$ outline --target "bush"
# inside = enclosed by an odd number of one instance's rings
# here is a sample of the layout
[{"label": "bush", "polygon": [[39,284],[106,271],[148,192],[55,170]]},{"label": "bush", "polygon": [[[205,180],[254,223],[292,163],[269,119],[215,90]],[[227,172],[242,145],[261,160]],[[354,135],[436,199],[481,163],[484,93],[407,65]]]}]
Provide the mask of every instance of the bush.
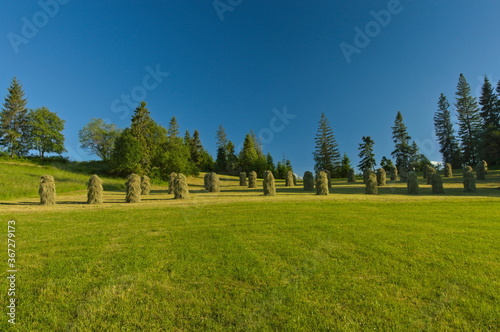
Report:
[{"label": "bush", "polygon": [[186,176],[181,173],[179,173],[176,177],[174,181],[174,199],[185,199],[189,198],[189,191]]},{"label": "bush", "polygon": [[220,190],[220,184],[218,175],[214,172],[210,172],[212,173],[207,173],[208,177],[208,186],[207,190],[210,192],[219,192]]},{"label": "bush", "polygon": [[102,181],[98,176],[94,174],[89,178],[87,189],[88,189],[87,200],[87,204],[102,204],[103,202],[102,193],[103,195],[103,190]]},{"label": "bush", "polygon": [[[378,184],[377,177],[373,171],[372,170],[368,170],[367,179],[365,183],[365,194],[378,194],[378,190],[377,185]],[[385,176],[385,172],[384,170],[384,174]]]},{"label": "bush", "polygon": [[267,196],[274,196],[276,193],[274,176],[270,170],[264,172],[263,181],[263,187],[264,195]]},{"label": "bush", "polygon": [[419,194],[419,188],[417,174],[413,171],[409,171],[407,177],[407,190],[408,194]]},{"label": "bush", "polygon": [[257,188],[257,175],[255,171],[251,171],[248,176],[249,184],[248,188]]},{"label": "bush", "polygon": [[42,175],[40,179],[39,192],[40,200],[40,204],[43,205],[54,205],[56,202],[56,190],[54,177],[50,175]]},{"label": "bush", "polygon": [[149,195],[150,193],[151,188],[150,179],[148,176],[144,175],[141,179],[141,195]]},{"label": "bush", "polygon": [[325,171],[321,171],[317,176],[316,181],[316,195],[327,195],[329,194],[328,181],[328,177],[326,172]]},{"label": "bush", "polygon": [[285,187],[294,186],[294,178],[293,173],[292,171],[288,171],[285,178]]},{"label": "bush", "polygon": [[308,171],[307,170],[304,174],[303,181],[304,190],[307,191],[313,191],[314,189],[314,177],[312,172]]},{"label": "bush", "polygon": [[436,173],[433,173],[431,176],[432,193],[437,194],[444,194],[444,192],[443,183],[440,175]]},{"label": "bush", "polygon": [[386,186],[386,172],[384,168],[379,168],[377,171],[376,178],[378,187],[379,186]]},{"label": "bush", "polygon": [[128,180],[126,183],[126,202],[129,203],[137,203],[141,201],[141,179],[139,175],[133,173],[128,176]]},{"label": "bush", "polygon": [[245,186],[249,185],[247,183],[247,179],[246,172],[240,172],[239,177],[239,186]]},{"label": "bush", "polygon": [[450,163],[446,163],[445,166],[444,173],[444,177],[452,177],[453,175],[452,165]]},{"label": "bush", "polygon": [[474,174],[473,175],[472,171],[468,171],[464,174],[464,178],[463,182],[464,186],[464,191],[470,193],[475,193],[476,191],[476,186]]}]

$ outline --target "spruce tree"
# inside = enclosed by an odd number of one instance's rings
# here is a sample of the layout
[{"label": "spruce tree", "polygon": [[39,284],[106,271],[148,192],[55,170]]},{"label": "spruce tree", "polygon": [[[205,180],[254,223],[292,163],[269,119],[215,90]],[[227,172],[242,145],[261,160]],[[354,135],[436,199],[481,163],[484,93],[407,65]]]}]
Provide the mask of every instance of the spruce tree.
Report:
[{"label": "spruce tree", "polygon": [[339,176],[342,178],[347,178],[351,169],[352,169],[351,163],[350,159],[346,153],[344,153],[339,169]]},{"label": "spruce tree", "polygon": [[398,110],[394,125],[392,128],[393,132],[393,136],[392,137],[395,144],[395,150],[390,154],[395,158],[398,169],[410,169],[410,159],[412,152],[412,146],[410,145],[411,137],[408,133],[405,124],[404,124],[402,115]]},{"label": "spruce tree", "polygon": [[449,109],[450,105],[445,95],[441,93],[438,103],[438,108],[434,115],[434,125],[435,131],[440,148],[440,152],[442,155],[443,163],[448,163],[452,165],[452,167],[457,168],[461,167],[460,152],[458,142],[455,136],[455,131],[451,119],[451,113]]},{"label": "spruce tree", "polygon": [[476,164],[478,160],[479,133],[480,135],[481,124],[478,106],[476,99],[470,94],[470,87],[463,74],[460,74],[459,80],[457,85],[456,100],[455,106],[458,116],[459,131],[458,134],[461,142],[463,161],[466,164]]},{"label": "spruce tree", "polygon": [[226,172],[231,175],[237,175],[238,173],[238,164],[239,162],[237,154],[236,156],[235,148],[234,144],[230,141],[228,141],[227,146],[227,153],[226,168]]},{"label": "spruce tree", "polygon": [[[482,92],[479,103],[481,107],[480,115],[482,119],[482,129],[480,135],[480,141],[479,152],[480,158],[484,159],[490,164],[500,163],[500,101],[487,77],[485,77],[482,88]],[[500,89],[500,81],[498,87],[497,89]]]},{"label": "spruce tree", "polygon": [[314,156],[315,164],[314,168],[317,173],[321,171],[328,171],[332,174],[337,174],[337,171],[340,159],[340,153],[330,124],[324,113],[322,113],[319,123],[318,130],[315,140],[315,150],[313,154]]},{"label": "spruce tree", "polygon": [[180,127],[177,121],[176,117],[172,117],[169,123],[168,132],[168,136],[169,140],[173,140],[174,138],[178,138],[180,134],[179,129]]},{"label": "spruce tree", "polygon": [[239,165],[242,171],[244,171],[248,173],[254,170],[254,166],[259,157],[258,153],[256,149],[254,139],[250,133],[246,135],[244,142],[242,150],[240,151],[239,158]]},{"label": "spruce tree", "polygon": [[27,154],[29,150],[28,127],[28,110],[26,107],[27,101],[24,96],[24,92],[20,83],[16,78],[13,78],[3,105],[2,112],[0,112],[0,146],[3,146],[13,159],[16,156]]},{"label": "spruce tree", "polygon": [[375,157],[373,152],[373,148],[374,142],[370,136],[363,136],[362,139],[363,143],[359,144],[358,150],[361,150],[358,156],[362,159],[358,165],[358,169],[362,171],[367,170],[374,170],[376,164]]}]

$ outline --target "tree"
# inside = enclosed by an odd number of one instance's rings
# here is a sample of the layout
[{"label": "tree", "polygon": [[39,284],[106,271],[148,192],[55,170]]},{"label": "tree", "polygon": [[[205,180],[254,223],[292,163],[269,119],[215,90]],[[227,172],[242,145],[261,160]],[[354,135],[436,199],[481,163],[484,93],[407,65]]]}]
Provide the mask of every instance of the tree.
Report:
[{"label": "tree", "polygon": [[266,156],[266,163],[267,165],[266,170],[268,170],[272,172],[273,173],[273,177],[276,173],[276,169],[272,155],[268,152]]},{"label": "tree", "polygon": [[367,169],[374,170],[376,165],[375,156],[373,152],[373,148],[374,142],[370,136],[363,136],[362,139],[363,143],[359,144],[358,150],[361,150],[358,156],[362,159],[358,165],[358,170],[364,171]]},{"label": "tree", "polygon": [[347,178],[350,171],[352,167],[351,164],[351,162],[347,154],[345,153],[344,152],[343,158],[340,165],[339,170],[339,176],[342,178]]},{"label": "tree", "polygon": [[179,129],[180,127],[177,122],[176,117],[172,117],[169,123],[168,132],[168,138],[171,139],[179,137],[180,134]]},{"label": "tree", "polygon": [[229,144],[225,130],[224,128],[221,124],[218,129],[216,135],[217,141],[216,145],[217,149],[221,148],[224,149],[225,154],[227,155],[228,151],[228,142]]},{"label": "tree", "polygon": [[217,173],[226,172],[227,160],[227,156],[224,147],[218,147],[217,149],[217,153],[215,165],[215,170]]},{"label": "tree", "polygon": [[111,157],[116,142],[122,131],[118,129],[115,124],[107,124],[102,118],[92,118],[90,122],[79,131],[79,140],[82,148],[96,155],[104,161],[108,161]]},{"label": "tree", "polygon": [[205,150],[201,142],[200,137],[198,130],[194,130],[192,138],[187,130],[186,132],[185,139],[185,143],[188,147],[190,152],[190,159],[195,166],[202,171],[212,171],[214,166],[213,164],[213,160],[209,153]]},{"label": "tree", "polygon": [[381,160],[380,165],[385,171],[389,173],[394,165],[391,159],[389,159],[384,156],[383,156]]},{"label": "tree", "polygon": [[120,176],[126,176],[132,173],[140,173],[141,145],[138,139],[132,135],[130,128],[127,128],[121,132],[115,143],[115,147],[111,156],[111,164],[114,173]]},{"label": "tree", "polygon": [[441,93],[438,103],[438,108],[434,115],[434,125],[435,131],[440,148],[440,152],[443,158],[443,163],[450,163],[455,168],[461,168],[460,151],[458,142],[455,136],[455,131],[451,119],[451,113],[449,109],[450,105],[445,95]]},{"label": "tree", "polygon": [[238,168],[239,162],[237,154],[236,156],[235,148],[234,144],[230,141],[228,141],[227,145],[226,166],[226,172],[231,175],[236,175],[239,173]]},{"label": "tree", "polygon": [[397,114],[394,125],[392,128],[393,132],[393,136],[392,137],[395,144],[395,150],[390,154],[395,158],[396,162],[396,166],[399,168],[403,168],[408,170],[410,167],[410,157],[412,150],[410,143],[411,137],[408,133],[405,125],[403,119],[401,112],[398,111]]},{"label": "tree", "polygon": [[315,164],[314,168],[317,173],[321,171],[329,171],[332,175],[337,173],[340,157],[340,153],[331,127],[324,113],[322,113],[319,123],[318,130],[315,140],[315,150],[313,153]]},{"label": "tree", "polygon": [[241,170],[246,172],[255,171],[257,170],[253,169],[258,160],[259,156],[257,151],[253,137],[249,132],[245,138],[242,149],[239,155],[239,163]]},{"label": "tree", "polygon": [[[495,164],[500,163],[500,100],[486,76],[482,88],[482,92],[479,103],[481,107],[480,115],[482,119],[482,129],[480,135],[479,154],[481,159],[485,160],[489,164]],[[500,94],[500,81],[496,89]]]},{"label": "tree", "polygon": [[0,145],[5,148],[12,158],[19,155],[23,155],[27,154],[29,150],[28,129],[28,110],[26,107],[27,103],[22,86],[18,80],[14,77],[8,90],[8,94],[5,99],[0,117]]},{"label": "tree", "polygon": [[28,115],[28,126],[29,148],[38,151],[41,158],[44,158],[45,153],[55,153],[60,154],[66,151],[64,147],[64,136],[62,133],[65,121],[59,118],[56,113],[51,112],[48,108],[44,107],[31,110]]},{"label": "tree", "polygon": [[476,99],[470,95],[470,87],[463,74],[460,74],[459,80],[457,85],[456,100],[455,106],[458,114],[458,118],[459,130],[458,134],[461,142],[463,161],[466,164],[476,164],[478,160],[478,153],[477,153],[479,142],[479,135],[481,127],[478,105]]}]

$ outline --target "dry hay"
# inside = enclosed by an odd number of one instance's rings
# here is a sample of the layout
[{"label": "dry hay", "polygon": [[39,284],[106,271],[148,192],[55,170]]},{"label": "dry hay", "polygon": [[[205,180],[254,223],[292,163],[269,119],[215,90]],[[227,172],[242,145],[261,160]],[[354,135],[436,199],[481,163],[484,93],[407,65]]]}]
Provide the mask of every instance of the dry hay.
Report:
[{"label": "dry hay", "polygon": [[181,173],[179,173],[176,177],[174,181],[174,199],[185,199],[189,198],[189,191],[186,177]]},{"label": "dry hay", "polygon": [[473,172],[473,170],[471,166],[466,165],[465,167],[464,165],[463,172],[463,177],[465,177],[465,174],[468,172]]},{"label": "dry hay", "polygon": [[264,195],[267,196],[275,196],[276,192],[275,185],[275,180],[273,175],[271,171],[270,172],[269,170],[264,172],[263,181],[263,187]]},{"label": "dry hay", "polygon": [[308,171],[307,170],[304,174],[303,181],[304,190],[307,191],[313,191],[314,189],[314,177],[312,172]]},{"label": "dry hay", "polygon": [[348,175],[347,182],[350,183],[354,183],[356,182],[356,178],[354,169],[352,168],[351,168],[348,173]]},{"label": "dry hay", "polygon": [[436,169],[432,167],[428,167],[426,171],[426,176],[427,184],[431,184],[432,180],[432,176],[437,173]]},{"label": "dry hay", "polygon": [[394,165],[390,167],[390,177],[391,181],[397,181],[398,179],[398,171],[396,167],[396,165],[395,167]]},{"label": "dry hay", "polygon": [[39,189],[40,203],[42,205],[54,205],[56,202],[56,194],[55,181],[53,176],[49,175],[42,175],[40,179]]},{"label": "dry hay", "polygon": [[174,172],[172,172],[171,174],[170,172],[169,179],[168,194],[173,194],[174,192],[174,185],[175,179],[177,176],[178,175]]},{"label": "dry hay", "polygon": [[245,186],[245,188],[248,184],[247,183],[247,179],[246,172],[240,172],[239,177],[239,186]]},{"label": "dry hay", "polygon": [[386,172],[384,168],[379,168],[377,171],[376,175],[377,185],[380,186],[386,186]]},{"label": "dry hay", "polygon": [[419,194],[419,188],[417,174],[413,171],[409,171],[407,177],[407,190],[408,194]]},{"label": "dry hay", "polygon": [[367,175],[367,179],[365,183],[365,194],[378,194],[378,190],[377,185],[378,181],[377,180],[377,175],[371,170],[369,170]]},{"label": "dry hay", "polygon": [[206,173],[209,175],[208,178],[208,189],[206,189],[210,192],[219,192],[220,190],[220,183],[218,175],[214,172],[210,172],[212,173]]},{"label": "dry hay", "polygon": [[452,166],[450,163],[446,163],[445,165],[444,172],[444,177],[453,177],[453,173]]},{"label": "dry hay", "polygon": [[486,161],[483,160],[479,162],[476,167],[476,174],[477,180],[486,180],[487,169],[488,169]]},{"label": "dry hay", "polygon": [[464,178],[463,182],[464,186],[464,190],[465,192],[474,193],[476,192],[476,186],[474,174],[473,175],[472,171],[468,171],[464,174]]},{"label": "dry hay", "polygon": [[144,175],[141,179],[141,195],[149,195],[150,193],[151,188],[150,179],[148,176]]},{"label": "dry hay", "polygon": [[287,173],[286,171],[285,182],[285,187],[292,187],[294,185],[293,182],[293,173],[292,171],[288,171]]},{"label": "dry hay", "polygon": [[137,203],[141,201],[141,179],[139,175],[135,174],[131,174],[128,176],[128,180],[126,183],[126,202],[129,203]]},{"label": "dry hay", "polygon": [[363,171],[363,180],[364,184],[366,184],[368,180],[369,175],[371,171],[369,168],[365,168]]},{"label": "dry hay", "polygon": [[432,193],[437,194],[444,194],[443,182],[440,175],[436,173],[433,173],[431,177]]},{"label": "dry hay", "polygon": [[209,191],[209,185],[210,173],[206,173],[204,176],[204,189],[208,191]]},{"label": "dry hay", "polygon": [[102,204],[103,202],[103,197],[102,199],[103,191],[102,181],[97,175],[93,174],[89,179],[87,189],[88,189],[87,200],[87,204]]},{"label": "dry hay", "polygon": [[248,188],[257,188],[257,175],[255,171],[250,171],[248,175],[248,180],[249,184]]},{"label": "dry hay", "polygon": [[332,189],[332,184],[331,175],[330,171],[326,170],[325,169],[326,176],[327,174],[327,178],[328,188],[331,189]]},{"label": "dry hay", "polygon": [[328,177],[326,172],[325,171],[321,171],[317,176],[316,181],[316,195],[327,195],[329,194],[328,181]]}]

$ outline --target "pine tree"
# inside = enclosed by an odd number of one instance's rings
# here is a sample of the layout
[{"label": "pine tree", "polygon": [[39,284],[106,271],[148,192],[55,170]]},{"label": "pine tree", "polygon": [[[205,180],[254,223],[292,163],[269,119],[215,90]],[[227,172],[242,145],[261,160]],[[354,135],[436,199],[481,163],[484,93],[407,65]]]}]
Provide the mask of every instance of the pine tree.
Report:
[{"label": "pine tree", "polygon": [[313,154],[314,156],[315,164],[314,168],[317,173],[321,171],[328,171],[332,174],[337,174],[338,167],[340,159],[340,153],[330,124],[324,113],[322,113],[319,123],[318,130],[315,140],[315,150]]},{"label": "pine tree", "polygon": [[459,130],[458,134],[461,142],[463,161],[466,164],[476,164],[478,160],[478,153],[479,137],[481,126],[479,111],[477,102],[475,98],[470,95],[470,87],[463,74],[460,74],[459,80],[457,85],[456,100],[455,106],[458,114],[458,118]]},{"label": "pine tree", "polygon": [[339,169],[339,176],[342,178],[347,178],[351,169],[352,168],[350,159],[346,153],[344,153]]},{"label": "pine tree", "polygon": [[59,118],[56,113],[51,112],[48,108],[44,107],[33,110],[31,110],[28,115],[28,133],[30,148],[38,151],[41,158],[44,158],[45,153],[55,153],[60,154],[66,151],[64,147],[64,136],[62,133],[65,121]]},{"label": "pine tree", "polygon": [[242,149],[239,155],[239,165],[241,170],[248,173],[254,171],[254,167],[259,157],[255,144],[252,134],[248,133],[245,138]]},{"label": "pine tree", "polygon": [[0,114],[0,146],[3,146],[8,152],[13,159],[16,156],[27,154],[29,150],[28,129],[28,109],[26,108],[27,102],[26,98],[24,98],[24,92],[20,83],[16,78],[13,78],[3,105],[2,111]]},{"label": "pine tree", "polygon": [[398,110],[394,125],[392,128],[393,132],[393,136],[392,137],[395,144],[395,150],[390,154],[396,159],[396,165],[399,169],[403,168],[408,170],[410,167],[410,159],[412,151],[412,148],[410,144],[411,136],[408,134],[407,129],[403,121],[402,115]]},{"label": "pine tree", "polygon": [[178,138],[180,134],[179,129],[180,127],[177,122],[176,117],[172,117],[169,123],[168,132],[168,137],[171,141],[174,138]]},{"label": "pine tree", "polygon": [[228,170],[226,169],[227,163],[227,158],[225,150],[223,147],[219,147],[218,149],[217,147],[217,153],[215,165],[215,171],[220,174],[220,173],[224,173]]},{"label": "pine tree", "polygon": [[389,159],[384,156],[383,156],[380,162],[380,166],[388,173],[390,173],[394,166],[394,165],[391,159]]},{"label": "pine tree", "polygon": [[451,119],[451,113],[449,110],[450,105],[445,95],[441,93],[438,103],[438,108],[434,115],[434,125],[435,131],[440,148],[440,152],[443,158],[443,163],[450,163],[455,168],[461,168],[460,151]]},{"label": "pine tree", "polygon": [[266,156],[267,168],[267,170],[271,171],[273,173],[273,177],[276,173],[276,165],[275,167],[274,161],[272,155],[268,152]]},{"label": "pine tree", "polygon": [[[482,129],[480,135],[480,140],[479,151],[480,159],[486,160],[490,164],[500,163],[500,101],[487,77],[485,77],[482,88],[482,92],[479,103],[481,106],[481,110],[480,115],[482,119]],[[500,81],[497,89],[500,93]]]},{"label": "pine tree", "polygon": [[229,143],[225,131],[224,127],[221,125],[220,125],[218,131],[217,129],[216,137],[217,141],[216,145],[217,149],[222,148],[223,148],[226,155],[228,154],[228,150],[227,148]]},{"label": "pine tree", "polygon": [[361,150],[358,156],[362,159],[358,165],[358,169],[362,171],[367,170],[374,170],[376,165],[375,157],[373,152],[373,148],[374,142],[370,136],[363,136],[362,139],[363,143],[359,144],[358,150]]},{"label": "pine tree", "polygon": [[230,141],[228,141],[227,146],[227,153],[226,168],[226,172],[231,175],[237,175],[238,172],[239,174],[238,167],[239,161],[235,151],[235,147],[233,143]]}]

